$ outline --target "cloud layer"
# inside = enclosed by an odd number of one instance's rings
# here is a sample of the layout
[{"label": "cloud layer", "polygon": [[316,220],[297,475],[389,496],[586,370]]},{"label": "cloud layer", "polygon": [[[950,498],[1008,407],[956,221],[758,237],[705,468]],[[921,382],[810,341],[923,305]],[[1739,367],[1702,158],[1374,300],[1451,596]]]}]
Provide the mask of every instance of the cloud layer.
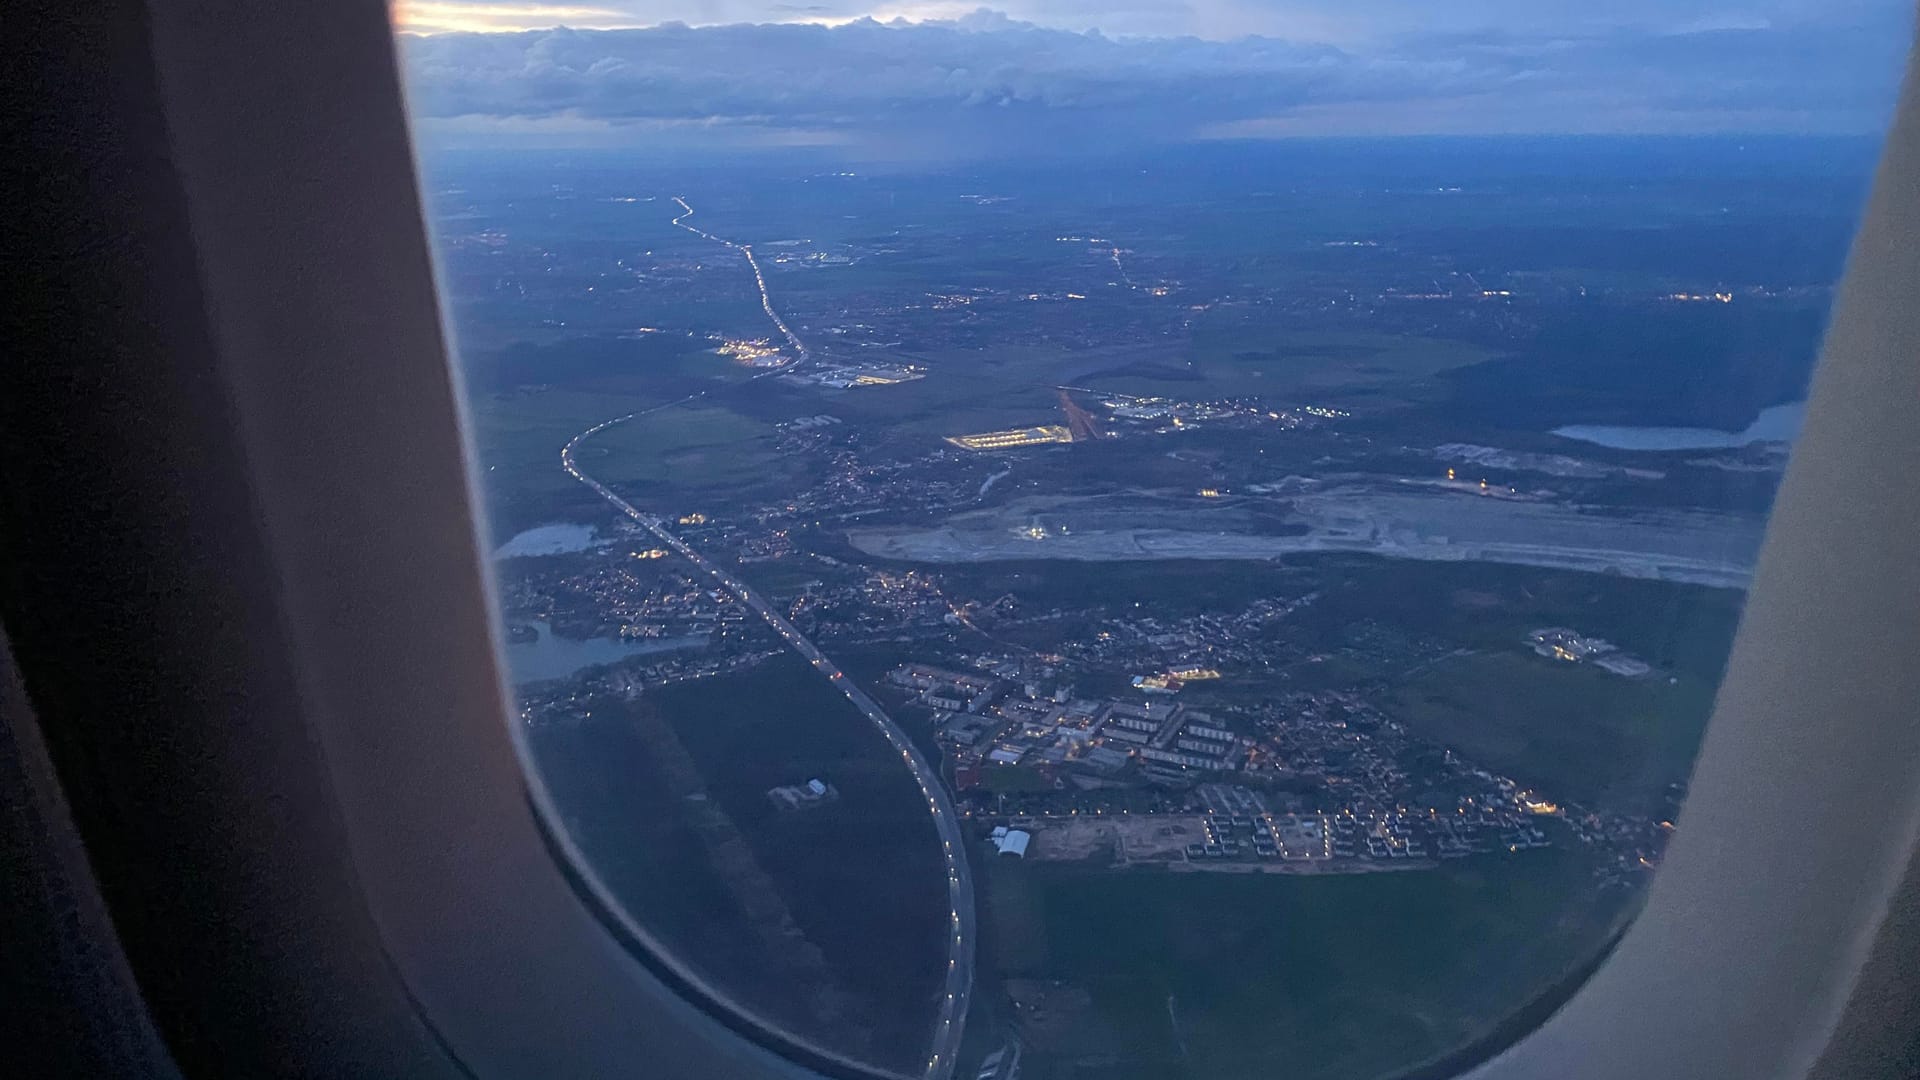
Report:
[{"label": "cloud layer", "polygon": [[1673,131],[1872,132],[1884,121],[1896,85],[1907,32],[1905,7],[1860,8],[1852,18],[1779,26],[1774,17],[1723,14],[1667,25],[1430,31],[1341,44],[1288,41],[1275,38],[1125,37],[1038,26],[985,10],[943,21],[755,24],[592,31],[560,28],[512,33],[453,33],[402,39],[417,113],[450,129],[574,132],[584,139],[623,141],[722,131],[732,140],[837,142],[872,153],[965,155],[1081,148],[1118,139],[1148,143],[1205,137],[1311,133]]}]

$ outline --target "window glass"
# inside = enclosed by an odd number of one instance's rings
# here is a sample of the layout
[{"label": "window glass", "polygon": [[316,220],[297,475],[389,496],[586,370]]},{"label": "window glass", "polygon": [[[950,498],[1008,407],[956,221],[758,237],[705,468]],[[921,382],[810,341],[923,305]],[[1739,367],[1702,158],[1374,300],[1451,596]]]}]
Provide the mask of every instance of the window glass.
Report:
[{"label": "window glass", "polygon": [[1575,989],[1634,915],[1675,828],[1875,157],[1909,33],[1904,4],[1761,1],[1734,14],[1651,5],[1241,3],[963,6],[608,0],[594,6],[419,0],[395,11],[490,531],[519,726],[571,836],[625,913],[714,1000],[822,1053],[890,1075],[1068,1078],[1448,1076],[1527,1032]]}]

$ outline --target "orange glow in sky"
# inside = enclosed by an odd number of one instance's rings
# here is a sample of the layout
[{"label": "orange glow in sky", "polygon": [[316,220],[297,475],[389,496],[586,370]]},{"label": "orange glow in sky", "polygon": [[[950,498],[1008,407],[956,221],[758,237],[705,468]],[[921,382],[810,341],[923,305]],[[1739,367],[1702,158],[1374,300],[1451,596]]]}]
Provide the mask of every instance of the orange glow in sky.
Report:
[{"label": "orange glow in sky", "polygon": [[393,23],[397,30],[410,33],[482,32],[508,32],[561,26],[602,29],[635,27],[646,25],[627,12],[602,7],[531,3],[519,4],[500,4],[465,2],[461,0],[394,0],[391,9]]}]

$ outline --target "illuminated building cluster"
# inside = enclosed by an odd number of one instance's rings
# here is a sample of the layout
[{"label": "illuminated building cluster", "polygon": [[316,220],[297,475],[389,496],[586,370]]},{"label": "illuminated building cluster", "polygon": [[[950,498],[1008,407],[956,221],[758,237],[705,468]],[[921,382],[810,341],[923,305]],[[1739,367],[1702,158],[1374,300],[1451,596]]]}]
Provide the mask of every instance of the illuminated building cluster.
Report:
[{"label": "illuminated building cluster", "polygon": [[738,362],[757,367],[778,366],[782,359],[780,350],[766,339],[725,339],[716,351],[721,355]]},{"label": "illuminated building cluster", "polygon": [[948,437],[946,441],[952,444],[969,450],[980,451],[999,450],[1054,443],[1071,443],[1073,439],[1070,429],[1062,425],[1043,425],[1035,427]]}]

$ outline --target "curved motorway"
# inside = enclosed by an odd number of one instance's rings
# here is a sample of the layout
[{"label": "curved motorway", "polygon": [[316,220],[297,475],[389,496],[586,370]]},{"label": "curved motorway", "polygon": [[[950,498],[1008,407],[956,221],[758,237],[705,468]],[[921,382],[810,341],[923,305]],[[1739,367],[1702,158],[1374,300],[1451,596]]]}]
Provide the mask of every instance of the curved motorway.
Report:
[{"label": "curved motorway", "polygon": [[671,224],[693,234],[741,252],[746,258],[754,275],[764,311],[796,353],[798,362],[805,362],[810,359],[809,351],[801,340],[788,326],[773,306],[763,273],[749,245],[728,240],[684,223],[695,211],[683,197],[677,195],[674,200],[684,212],[671,220]]},{"label": "curved motorway", "polygon": [[[560,451],[564,471],[589,488],[755,612],[820,675],[825,678],[876,727],[898,753],[918,785],[935,824],[947,869],[949,897],[949,960],[933,1031],[925,1074],[928,1080],[947,1080],[952,1074],[962,1036],[972,982],[975,929],[974,896],[961,821],[937,773],[899,726],[824,653],[746,583],[723,570],[668,529],[663,519],[642,512],[578,467],[575,451],[583,441],[606,428],[707,396],[705,391],[686,398],[605,421],[576,434]],[[806,348],[774,310],[760,269],[750,249],[681,223],[694,211],[682,198],[675,199],[685,211],[673,224],[742,252],[752,266],[766,312],[798,355],[797,363],[810,359]],[[792,364],[756,375],[756,379],[792,368]]]}]

